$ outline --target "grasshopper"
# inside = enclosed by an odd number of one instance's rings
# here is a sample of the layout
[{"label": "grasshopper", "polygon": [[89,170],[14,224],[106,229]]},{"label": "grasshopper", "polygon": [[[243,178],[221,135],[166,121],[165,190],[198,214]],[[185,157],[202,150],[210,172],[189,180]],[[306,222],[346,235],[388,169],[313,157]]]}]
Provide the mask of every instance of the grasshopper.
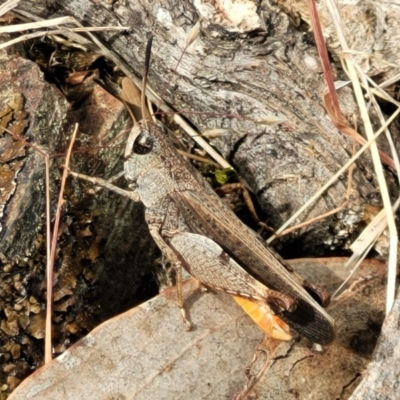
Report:
[{"label": "grasshopper", "polygon": [[[151,234],[159,248],[177,272],[177,286],[178,300],[184,320],[190,326],[184,311],[181,281],[182,267],[207,287],[234,295],[255,320],[260,309],[268,313],[266,330],[273,337],[285,340],[290,339],[289,326],[310,340],[322,344],[330,343],[335,337],[334,321],[323,309],[312,296],[319,298],[323,306],[329,301],[329,294],[323,289],[312,285],[300,277],[251,230],[239,220],[233,212],[225,205],[201,176],[175,149],[160,126],[152,121],[144,103],[151,44],[149,40],[142,86],[142,106],[143,120],[135,123],[127,142],[125,153],[124,173],[127,180],[134,184],[136,192],[129,196],[135,200],[140,199],[145,207],[145,218]],[[249,304],[254,306],[252,310],[248,310]],[[78,174],[72,174],[78,177],[86,178]]]}]

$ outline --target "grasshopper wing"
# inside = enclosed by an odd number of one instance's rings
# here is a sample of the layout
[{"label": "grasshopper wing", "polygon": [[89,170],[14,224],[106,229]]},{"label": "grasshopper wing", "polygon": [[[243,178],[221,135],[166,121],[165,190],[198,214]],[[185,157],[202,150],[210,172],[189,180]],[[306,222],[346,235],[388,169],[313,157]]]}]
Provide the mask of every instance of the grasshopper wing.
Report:
[{"label": "grasshopper wing", "polygon": [[229,208],[225,206],[211,189],[203,184],[203,192],[191,190],[176,191],[171,196],[179,208],[192,232],[208,237],[221,246],[224,251],[253,277],[267,287],[292,297],[297,301],[297,308],[292,312],[272,307],[275,313],[299,333],[313,341],[322,344],[327,344],[333,341],[335,336],[335,326],[333,320],[310,295],[302,286],[303,280],[288,267],[283,260],[259,240],[253,231],[243,224]]},{"label": "grasshopper wing", "polygon": [[187,232],[181,232],[174,235],[169,241],[170,246],[174,249],[190,274],[204,284],[214,289],[233,294],[237,302],[246,312],[269,336],[281,340],[291,340],[289,327],[278,317],[274,313],[267,303],[279,301],[284,309],[292,307],[294,303],[292,298],[273,291],[255,279],[226,254],[222,248],[212,240],[204,236]]},{"label": "grasshopper wing", "polygon": [[274,304],[278,307],[287,310],[292,310],[296,307],[297,303],[292,297],[273,290],[263,284],[253,277],[225,252],[221,247],[208,237],[201,235],[188,232],[175,233],[169,241],[169,245],[173,248],[185,265],[186,270],[203,284],[211,288],[235,295]]}]

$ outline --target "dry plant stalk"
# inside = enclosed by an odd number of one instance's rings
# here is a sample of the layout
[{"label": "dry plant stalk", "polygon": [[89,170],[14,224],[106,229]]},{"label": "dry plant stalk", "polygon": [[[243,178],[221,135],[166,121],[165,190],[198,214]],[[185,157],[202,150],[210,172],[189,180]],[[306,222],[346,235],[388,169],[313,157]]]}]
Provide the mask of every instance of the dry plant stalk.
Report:
[{"label": "dry plant stalk", "polygon": [[[315,4],[315,0],[308,0],[312,25],[319,54],[324,73],[324,77],[327,91],[324,96],[324,103],[327,111],[332,121],[339,131],[352,138],[360,144],[363,145],[367,142],[361,135],[346,123],[341,112],[338,98],[331,71],[329,59],[321,27],[317,10]],[[381,159],[390,167],[395,168],[393,160],[383,152],[380,152]]]},{"label": "dry plant stalk", "polygon": [[[390,248],[389,257],[386,314],[391,310],[395,296],[395,288],[397,269],[397,249],[398,239],[397,230],[395,225],[393,211],[385,178],[383,173],[383,169],[379,159],[379,149],[374,141],[371,146],[371,153],[374,165],[376,175],[378,180],[383,203],[387,218],[390,235]],[[364,81],[364,86],[367,86],[367,80],[364,75],[357,75],[357,70],[350,54],[345,53],[344,58],[354,90],[357,101],[366,132],[367,137],[370,141],[374,135],[372,125],[361,88],[360,80]],[[335,2],[328,0],[327,4],[337,30],[339,41],[342,47],[343,51],[347,52],[349,49],[344,34],[344,30],[342,26],[340,16]],[[393,168],[396,168],[393,162]]]},{"label": "dry plant stalk", "polygon": [[[397,115],[400,108],[385,122],[376,101],[374,106],[381,117],[382,126],[373,137],[369,136],[369,140],[365,145],[365,139],[360,136],[357,132],[345,124],[343,117],[341,113],[337,96],[330,69],[328,57],[324,40],[314,0],[309,0],[308,4],[317,45],[324,71],[325,80],[328,90],[324,97],[325,104],[328,112],[337,128],[344,133],[349,135],[359,142],[363,144],[362,148],[352,160],[356,159],[368,145],[373,143],[377,136],[383,131],[387,132],[387,128]],[[392,249],[396,246],[396,238],[392,236],[391,245],[392,252],[390,256],[391,264],[389,276],[387,301],[387,312],[390,310],[394,293],[395,260],[397,259],[396,251]],[[309,206],[335,180],[331,179],[323,188],[299,210],[277,231],[276,235],[272,236],[267,242],[271,242],[275,237],[285,233],[289,233],[297,227],[284,230],[287,226]],[[394,157],[394,161],[385,154],[380,153],[381,158],[389,165],[399,171],[399,165],[398,158],[390,137],[387,138],[391,144]],[[364,242],[364,249],[363,253],[365,258],[367,252],[372,246],[378,235],[370,236],[370,242]],[[381,90],[380,95],[395,104],[396,102]],[[370,78],[364,78],[363,86],[370,92],[366,83],[367,80],[372,82]],[[300,227],[307,225],[307,222],[296,225]],[[346,168],[342,167],[339,172],[343,172]],[[362,74],[360,67],[357,71]],[[332,210],[332,213],[341,209]],[[343,39],[343,34],[338,35]],[[344,282],[337,291],[346,283]],[[380,230],[384,229],[383,224]],[[369,229],[373,229],[372,224]],[[362,261],[362,257],[357,264]],[[354,271],[349,274],[349,278]],[[365,111],[364,116],[368,115]],[[346,166],[351,165],[347,162]],[[367,125],[369,120],[367,116]],[[319,219],[318,216],[314,221]],[[335,174],[336,178],[339,175]]]},{"label": "dry plant stalk", "polygon": [[[352,183],[352,177],[354,165],[353,163],[349,168],[348,177],[348,181],[347,190],[344,202],[338,207],[324,214],[306,221],[305,221],[290,228],[286,229],[276,236],[280,237],[290,233],[296,230],[306,226],[323,219],[328,217],[343,210],[349,202],[350,198]],[[353,140],[353,157],[355,152],[355,144]]]},{"label": "dry plant stalk", "polygon": [[[55,221],[53,231],[51,243],[51,248],[47,258],[47,295],[46,318],[45,350],[45,363],[51,362],[52,357],[52,340],[51,336],[52,314],[52,302],[53,274],[59,226],[61,215],[62,206],[64,201],[63,198],[65,188],[66,180],[68,176],[68,167],[73,147],[78,130],[78,125],[76,124],[70,141],[65,160],[65,168],[62,175],[61,184],[55,217]],[[49,172],[48,157],[46,157],[46,194],[47,204],[46,209],[48,213],[47,216],[49,217],[49,210],[48,210],[50,202],[49,189]],[[50,238],[49,231],[50,220],[48,217],[47,222],[47,229],[48,239]]]}]

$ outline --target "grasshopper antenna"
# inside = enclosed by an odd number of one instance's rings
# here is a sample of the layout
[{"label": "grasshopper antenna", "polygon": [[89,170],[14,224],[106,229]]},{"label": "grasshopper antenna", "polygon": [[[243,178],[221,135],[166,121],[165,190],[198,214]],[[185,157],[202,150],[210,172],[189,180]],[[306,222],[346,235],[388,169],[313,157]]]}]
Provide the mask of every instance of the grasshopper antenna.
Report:
[{"label": "grasshopper antenna", "polygon": [[146,48],[145,57],[145,63],[143,77],[142,83],[141,104],[143,118],[146,119],[150,118],[150,114],[147,109],[145,104],[147,79],[149,70],[151,54],[151,51],[153,39],[153,35],[151,33],[150,35],[147,44]]},{"label": "grasshopper antenna", "polygon": [[[147,78],[149,69],[152,43],[153,37],[154,36],[150,35],[147,43],[145,55],[145,62],[142,83],[141,95],[140,96],[141,120],[145,122],[150,119],[150,114],[146,107],[145,101],[146,97],[145,91],[146,93]],[[131,154],[135,140],[140,135],[141,131],[138,121],[133,114],[132,110],[130,113],[132,117],[133,115],[134,126],[128,138],[125,151],[125,158],[128,158]],[[128,84],[128,80],[124,83]],[[137,101],[139,96],[136,96]],[[136,89],[134,93],[137,93]]]}]

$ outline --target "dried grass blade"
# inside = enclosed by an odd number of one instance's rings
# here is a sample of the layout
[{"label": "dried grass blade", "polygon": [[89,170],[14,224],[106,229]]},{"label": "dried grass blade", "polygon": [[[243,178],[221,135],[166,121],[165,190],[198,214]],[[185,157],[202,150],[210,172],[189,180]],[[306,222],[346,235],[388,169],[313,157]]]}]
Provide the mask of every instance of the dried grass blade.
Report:
[{"label": "dried grass blade", "polygon": [[8,1],[0,6],[0,16],[4,15],[5,14],[9,11],[13,9],[13,8],[17,6],[20,0],[8,0]]},{"label": "dried grass blade", "polygon": [[345,172],[356,159],[360,157],[363,152],[368,149],[371,145],[377,138],[385,129],[385,128],[391,124],[400,113],[400,109],[397,109],[393,114],[386,122],[366,144],[361,147],[358,151],[343,167],[339,169],[337,173],[328,180],[301,208],[297,211],[277,230],[275,235],[271,236],[267,241],[267,243],[271,243],[277,236],[280,233],[288,226],[304,211],[315,201],[316,201],[323,192],[338,179],[339,176]]},{"label": "dried grass blade", "polygon": [[[390,237],[387,296],[386,303],[386,312],[388,313],[391,309],[394,301],[396,276],[397,272],[397,249],[398,237],[391,203],[386,182],[384,175],[382,166],[379,159],[379,153],[377,145],[374,141],[371,146],[371,153],[375,170],[379,185],[384,207],[388,221]],[[359,79],[362,81],[364,86],[367,87],[367,80],[363,74],[358,76],[352,57],[348,54],[344,54],[344,59],[349,72],[349,76],[353,84],[354,91],[366,132],[367,138],[370,139],[374,136],[371,122],[369,118],[368,111],[366,106]],[[349,49],[347,42],[343,33],[344,31],[337,6],[336,2],[331,0],[327,0],[327,5],[337,31],[339,41],[342,47],[343,51],[347,52]]]},{"label": "dried grass blade", "polygon": [[45,343],[45,363],[51,362],[52,357],[52,339],[51,335],[52,313],[52,299],[53,277],[53,273],[58,233],[60,219],[61,217],[61,211],[66,180],[68,176],[68,167],[73,147],[78,129],[78,123],[75,126],[67,153],[65,162],[65,166],[62,177],[58,201],[52,238],[51,242],[50,257],[48,257],[47,266],[47,295],[46,320]]},{"label": "dried grass blade", "polygon": [[[341,112],[338,98],[331,70],[326,46],[322,31],[318,13],[315,3],[315,0],[308,0],[309,7],[312,26],[324,74],[324,78],[327,91],[323,97],[325,107],[333,123],[338,130],[344,134],[354,139],[359,144],[363,145],[367,142],[361,135],[347,124]],[[383,162],[384,162],[393,169],[395,168],[393,160],[388,155],[379,150],[379,154]]]}]

